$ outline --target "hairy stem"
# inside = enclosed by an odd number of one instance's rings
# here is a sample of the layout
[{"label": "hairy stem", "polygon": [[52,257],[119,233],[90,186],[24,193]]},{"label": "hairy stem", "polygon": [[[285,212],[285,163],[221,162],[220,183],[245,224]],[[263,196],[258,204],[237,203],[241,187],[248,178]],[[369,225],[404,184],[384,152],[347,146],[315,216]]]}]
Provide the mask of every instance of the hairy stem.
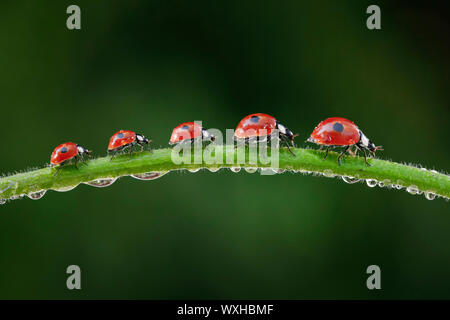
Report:
[{"label": "hairy stem", "polygon": [[[134,153],[131,158],[127,155],[119,155],[111,161],[109,157],[99,158],[87,161],[85,165],[78,165],[78,169],[73,164],[62,168],[55,177],[55,168],[48,167],[40,169],[7,176],[0,178],[0,202],[4,203],[6,199],[14,199],[19,197],[52,189],[61,191],[69,190],[81,183],[86,183],[103,179],[114,179],[122,176],[135,175],[151,172],[160,172],[164,173],[172,170],[209,168],[214,169],[227,167],[270,168],[270,164],[263,164],[258,157],[257,164],[249,164],[247,159],[246,164],[238,164],[234,148],[225,148],[225,146],[216,146],[215,152],[223,154],[223,164],[208,164],[203,161],[198,164],[174,164],[171,158],[172,149],[161,149]],[[410,193],[423,192],[450,198],[450,177],[445,174],[388,161],[375,159],[368,159],[372,166],[368,167],[364,163],[364,159],[360,157],[347,156],[343,158],[341,167],[337,162],[337,153],[330,152],[327,159],[323,161],[324,151],[298,148],[291,148],[297,156],[293,156],[283,147],[279,153],[279,168],[273,169],[318,173],[327,176],[336,176],[351,177],[361,179],[372,179],[387,185],[401,186],[414,191]],[[234,163],[226,164],[226,158],[234,159]]]}]

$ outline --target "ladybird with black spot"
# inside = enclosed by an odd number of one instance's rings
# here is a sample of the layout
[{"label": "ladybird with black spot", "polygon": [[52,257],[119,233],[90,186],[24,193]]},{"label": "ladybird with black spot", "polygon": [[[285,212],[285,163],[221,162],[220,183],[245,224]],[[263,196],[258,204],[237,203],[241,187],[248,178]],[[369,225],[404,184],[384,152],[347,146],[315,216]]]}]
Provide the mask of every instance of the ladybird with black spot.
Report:
[{"label": "ladybird with black spot", "polygon": [[67,142],[60,145],[55,148],[51,155],[50,164],[52,167],[56,167],[56,171],[54,175],[58,173],[61,167],[70,163],[73,162],[77,168],[76,164],[80,161],[84,163],[84,159],[83,155],[90,157],[90,151],[83,147],[79,145],[72,142]]},{"label": "ladybird with black spot", "polygon": [[289,145],[290,143],[294,148],[294,138],[299,134],[294,134],[286,127],[279,122],[272,116],[262,113],[255,113],[247,116],[242,119],[237,126],[234,135],[235,141],[242,140],[248,142],[252,140],[259,139],[259,141],[267,141],[267,137],[276,129],[279,133],[278,139],[285,143],[290,153],[295,156]]},{"label": "ladybird with black spot", "polygon": [[112,154],[111,161],[117,153],[122,151],[127,148],[129,149],[130,158],[132,155],[134,145],[139,145],[141,147],[141,151],[144,151],[144,146],[149,144],[152,140],[148,140],[145,136],[141,135],[129,130],[120,130],[111,137],[108,145],[107,154]]},{"label": "ladybird with black spot", "polygon": [[179,125],[173,129],[169,142],[170,145],[173,145],[181,143],[193,143],[197,139],[201,139],[202,142],[207,141],[214,141],[215,137],[211,133],[204,129],[202,127],[199,123],[193,122],[186,122]]},{"label": "ladybird with black spot", "polygon": [[329,148],[340,147],[344,147],[344,150],[339,155],[337,160],[339,165],[341,164],[341,158],[352,146],[356,146],[356,152],[361,150],[364,154],[364,160],[366,165],[371,166],[367,161],[367,156],[366,151],[367,149],[374,158],[376,150],[383,150],[381,146],[375,146],[353,122],[347,119],[340,117],[332,117],[320,122],[313,131],[307,141],[326,147],[325,155],[323,159],[325,160],[328,154]]}]

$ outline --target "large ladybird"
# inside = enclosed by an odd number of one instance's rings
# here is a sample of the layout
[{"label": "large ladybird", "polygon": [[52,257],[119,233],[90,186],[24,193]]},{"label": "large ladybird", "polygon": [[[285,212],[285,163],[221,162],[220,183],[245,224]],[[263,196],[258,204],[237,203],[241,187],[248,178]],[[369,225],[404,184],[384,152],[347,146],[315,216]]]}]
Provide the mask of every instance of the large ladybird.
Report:
[{"label": "large ladybird", "polygon": [[127,130],[120,130],[113,135],[110,139],[107,152],[108,154],[112,153],[111,161],[117,153],[125,149],[125,148],[129,148],[130,158],[135,144],[140,145],[142,152],[144,149],[144,145],[148,144],[152,141],[140,134],[136,134],[135,132]]},{"label": "large ladybird", "polygon": [[262,113],[255,113],[247,116],[242,119],[237,126],[234,134],[235,140],[245,139],[247,141],[250,139],[258,137],[259,138],[267,138],[271,134],[273,130],[277,129],[279,132],[279,139],[285,143],[289,150],[291,154],[295,156],[289,146],[290,142],[294,147],[294,138],[298,135],[296,134],[294,135],[290,130],[279,122],[272,116]]},{"label": "large ladybird", "polygon": [[170,145],[175,145],[173,144],[188,142],[192,142],[196,139],[201,138],[203,142],[204,140],[208,141],[214,141],[214,136],[210,133],[207,130],[203,129],[201,125],[195,122],[187,122],[179,125],[173,129],[169,142]]},{"label": "large ladybird", "polygon": [[370,166],[367,160],[366,150],[369,150],[374,157],[377,150],[383,150],[381,146],[375,146],[353,122],[347,119],[339,117],[332,117],[320,122],[316,127],[307,141],[318,144],[322,146],[326,146],[326,151],[324,159],[327,157],[329,148],[334,147],[346,147],[338,156],[338,163],[341,164],[341,157],[348,151],[351,146],[356,146],[356,151],[361,150],[364,154],[364,158],[366,165]]},{"label": "large ladybird", "polygon": [[82,161],[84,160],[83,155],[90,156],[90,151],[83,147],[79,145],[72,142],[66,142],[56,147],[52,153],[50,161],[51,166],[57,166],[57,171],[55,175],[62,166],[67,164],[72,161],[76,163],[81,160]]}]

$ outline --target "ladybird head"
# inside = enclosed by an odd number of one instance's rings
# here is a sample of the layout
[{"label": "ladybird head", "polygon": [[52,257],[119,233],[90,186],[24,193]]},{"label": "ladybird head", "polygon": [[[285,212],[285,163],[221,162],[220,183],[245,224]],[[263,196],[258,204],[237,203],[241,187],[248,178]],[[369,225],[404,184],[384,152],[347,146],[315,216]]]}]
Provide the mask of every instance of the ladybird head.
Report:
[{"label": "ladybird head", "polygon": [[77,149],[80,155],[81,154],[86,154],[89,158],[91,155],[91,151],[79,145],[77,145]]},{"label": "ladybird head", "polygon": [[369,140],[365,134],[360,131],[360,138],[359,145],[369,150],[374,157],[377,150],[383,150],[382,146],[375,146],[374,143]]},{"label": "ladybird head", "polygon": [[370,141],[368,148],[372,155],[375,157],[375,155],[376,151],[380,150],[381,152],[383,149],[383,147],[381,146],[376,146],[371,142]]},{"label": "ladybird head", "polygon": [[152,141],[150,140],[149,140],[144,136],[140,134],[136,134],[136,138],[138,143],[141,144],[148,144]]},{"label": "ladybird head", "polygon": [[204,140],[208,140],[213,142],[215,139],[214,135],[213,135],[208,131],[204,129],[202,129],[202,139]]},{"label": "ladybird head", "polygon": [[290,141],[294,147],[294,138],[298,136],[298,134],[293,134],[288,128],[281,124],[282,123],[277,122],[277,129],[279,130],[280,134],[284,136]]}]

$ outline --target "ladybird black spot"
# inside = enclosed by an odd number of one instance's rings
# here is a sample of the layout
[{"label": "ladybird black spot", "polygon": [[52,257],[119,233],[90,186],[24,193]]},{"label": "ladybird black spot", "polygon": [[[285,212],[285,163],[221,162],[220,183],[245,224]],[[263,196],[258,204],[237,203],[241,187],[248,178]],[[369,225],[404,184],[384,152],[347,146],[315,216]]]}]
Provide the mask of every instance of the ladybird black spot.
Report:
[{"label": "ladybird black spot", "polygon": [[341,123],[338,122],[334,123],[333,128],[333,129],[338,132],[342,132],[344,128],[344,127]]},{"label": "ladybird black spot", "polygon": [[250,121],[254,123],[258,123],[259,121],[259,116],[252,116],[250,119]]},{"label": "ladybird black spot", "polygon": [[181,129],[186,130],[190,129],[189,128],[189,126],[187,125],[185,125],[181,127]]},{"label": "ladybird black spot", "polygon": [[68,151],[67,147],[64,147],[60,149],[61,154],[62,153],[66,153]]},{"label": "ladybird black spot", "polygon": [[117,136],[117,138],[121,139],[125,136],[124,135],[123,133],[119,133]]}]

